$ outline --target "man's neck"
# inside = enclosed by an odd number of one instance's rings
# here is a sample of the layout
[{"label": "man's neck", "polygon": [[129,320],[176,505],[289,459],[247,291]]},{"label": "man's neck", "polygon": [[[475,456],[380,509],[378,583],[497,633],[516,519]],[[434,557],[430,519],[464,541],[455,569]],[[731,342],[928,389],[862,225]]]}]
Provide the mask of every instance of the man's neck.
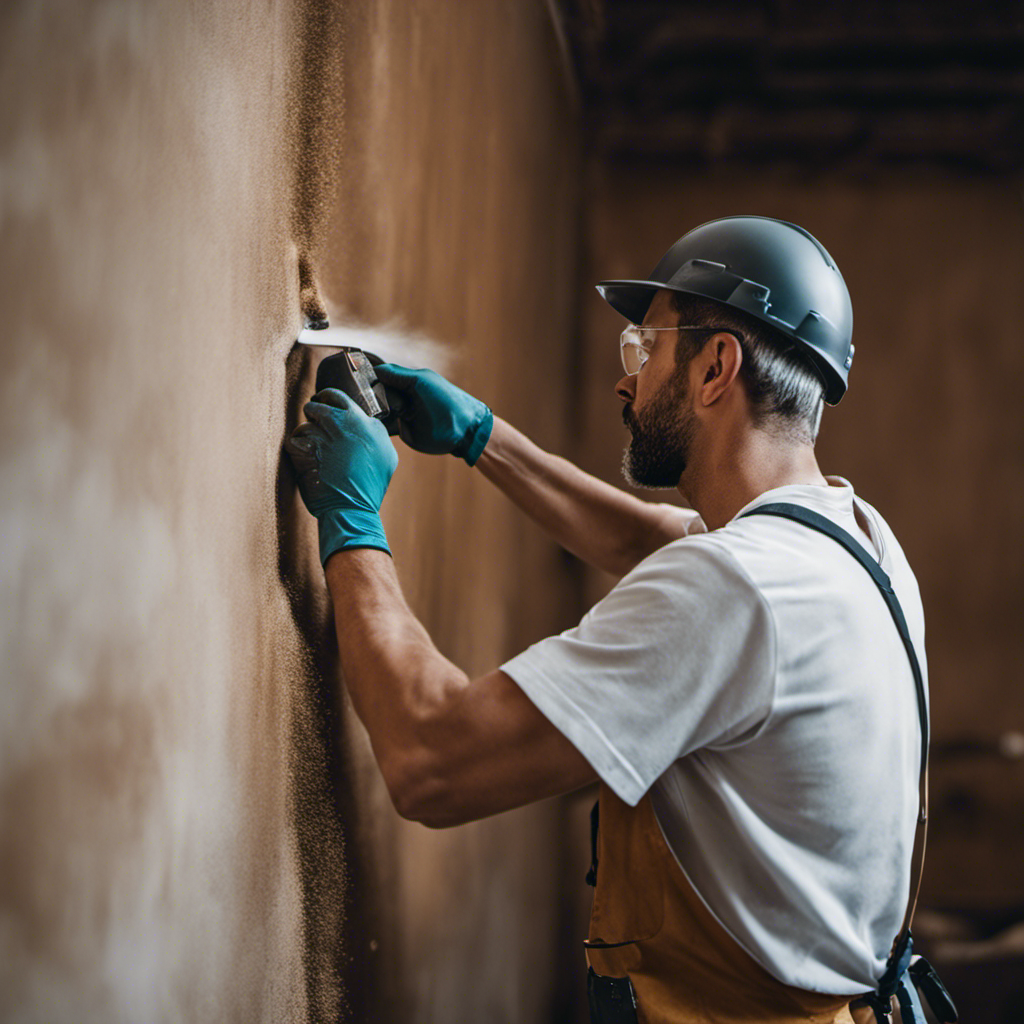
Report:
[{"label": "man's neck", "polygon": [[748,430],[737,436],[722,438],[718,444],[694,457],[680,481],[678,489],[700,515],[709,531],[725,525],[744,507],[766,491],[788,485],[829,486],[818,466],[813,447],[759,430]]}]

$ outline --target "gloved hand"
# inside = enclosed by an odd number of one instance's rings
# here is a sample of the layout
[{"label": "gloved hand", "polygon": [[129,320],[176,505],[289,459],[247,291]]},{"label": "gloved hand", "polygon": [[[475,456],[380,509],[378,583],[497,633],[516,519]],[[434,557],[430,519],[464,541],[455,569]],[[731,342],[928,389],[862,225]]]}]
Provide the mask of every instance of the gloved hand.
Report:
[{"label": "gloved hand", "polygon": [[375,373],[386,388],[399,392],[399,399],[392,404],[398,416],[399,435],[411,448],[429,454],[452,454],[462,457],[471,467],[477,461],[489,438],[493,424],[493,415],[486,405],[429,369],[411,369],[388,363],[375,366]]},{"label": "gloved hand", "polygon": [[354,548],[375,548],[390,553],[378,510],[399,459],[382,422],[366,415],[350,397],[338,389],[323,389],[303,408],[309,422],[298,426],[284,445],[297,471],[299,491],[307,508],[318,519],[320,556],[322,564],[336,551]]}]

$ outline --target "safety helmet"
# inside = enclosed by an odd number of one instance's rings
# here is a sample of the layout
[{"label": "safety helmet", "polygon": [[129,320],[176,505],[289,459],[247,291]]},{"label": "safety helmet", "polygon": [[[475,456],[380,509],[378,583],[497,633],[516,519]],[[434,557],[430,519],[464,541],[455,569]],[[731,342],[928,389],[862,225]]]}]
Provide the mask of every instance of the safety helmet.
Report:
[{"label": "safety helmet", "polygon": [[671,247],[646,280],[605,280],[596,287],[609,304],[634,324],[642,323],[656,291],[663,288],[720,302],[751,315],[793,340],[825,380],[825,402],[835,406],[844,395],[855,348],[852,343],[852,304],[842,275],[828,252],[809,232],[791,223],[767,217],[736,216],[710,221],[688,232]]}]

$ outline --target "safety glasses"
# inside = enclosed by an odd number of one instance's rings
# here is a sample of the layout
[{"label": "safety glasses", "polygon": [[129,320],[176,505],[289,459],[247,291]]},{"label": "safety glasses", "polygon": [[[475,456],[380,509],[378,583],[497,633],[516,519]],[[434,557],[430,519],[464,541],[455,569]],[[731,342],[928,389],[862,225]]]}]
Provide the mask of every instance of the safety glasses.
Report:
[{"label": "safety glasses", "polygon": [[644,327],[630,324],[620,335],[620,347],[622,362],[626,375],[632,376],[637,374],[649,357],[650,351],[657,339],[657,331],[705,331],[709,332],[724,331],[736,334],[731,328],[684,325],[672,327]]}]

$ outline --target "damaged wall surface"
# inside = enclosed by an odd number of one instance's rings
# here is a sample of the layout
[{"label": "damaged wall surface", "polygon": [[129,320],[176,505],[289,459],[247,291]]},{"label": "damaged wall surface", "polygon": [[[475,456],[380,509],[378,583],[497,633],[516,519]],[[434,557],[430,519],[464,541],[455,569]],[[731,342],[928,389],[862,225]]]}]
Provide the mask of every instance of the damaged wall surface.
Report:
[{"label": "damaged wall surface", "polygon": [[[457,380],[554,448],[563,443],[575,273],[577,189],[575,115],[548,9],[541,2],[439,5],[421,2],[132,4],[45,2],[8,4],[0,16],[0,217],[4,367],[0,467],[3,678],[0,756],[0,1017],[20,1021],[545,1020],[558,998],[562,814],[555,803],[442,834],[399,821],[340,690],[311,521],[299,507],[280,445],[311,385],[317,352],[292,348],[299,326],[299,260],[316,269],[336,321],[371,325],[390,358],[445,363]],[[577,607],[563,557],[503,505],[464,464],[403,453],[384,516],[407,594],[446,654],[474,674],[573,620]]]}]

